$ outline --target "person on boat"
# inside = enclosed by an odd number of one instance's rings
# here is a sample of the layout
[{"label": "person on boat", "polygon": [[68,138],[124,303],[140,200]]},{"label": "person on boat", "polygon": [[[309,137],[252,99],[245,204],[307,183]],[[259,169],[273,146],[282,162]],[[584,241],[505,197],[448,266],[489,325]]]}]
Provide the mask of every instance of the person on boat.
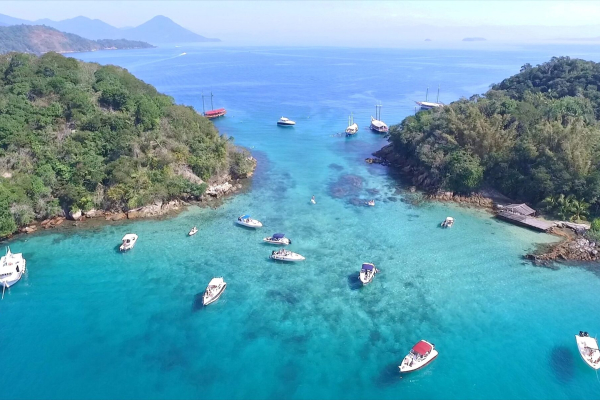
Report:
[{"label": "person on boat", "polygon": [[315,196],[313,195],[311,199],[311,202],[314,204],[316,204]]}]

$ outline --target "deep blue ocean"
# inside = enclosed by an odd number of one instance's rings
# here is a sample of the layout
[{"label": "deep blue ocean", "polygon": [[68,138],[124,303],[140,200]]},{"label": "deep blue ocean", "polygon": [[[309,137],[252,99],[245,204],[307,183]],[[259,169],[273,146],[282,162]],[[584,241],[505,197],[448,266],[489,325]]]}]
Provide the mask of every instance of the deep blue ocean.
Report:
[{"label": "deep blue ocean", "polygon": [[[435,99],[440,85],[440,101],[446,102],[486,91],[489,85],[518,72],[523,63],[538,64],[560,54],[600,61],[600,48],[589,46],[516,48],[499,51],[318,48],[245,48],[186,45],[143,50],[95,52],[71,55],[77,59],[121,66],[179,102],[202,110],[201,93],[214,95],[214,108],[227,107],[228,115],[214,122],[218,129],[252,151],[259,163],[249,191],[229,199],[218,209],[192,207],[175,218],[45,232],[11,241],[12,252],[24,252],[29,272],[0,302],[2,356],[0,381],[2,399],[599,399],[600,379],[579,357],[573,335],[582,330],[600,334],[600,321],[597,310],[600,275],[595,267],[538,268],[520,258],[528,251],[555,238],[499,222],[486,213],[449,204],[412,204],[407,197],[404,184],[390,177],[385,167],[367,165],[363,160],[387,142],[367,129],[375,104],[382,102],[382,120],[393,125],[414,111],[414,100]],[[397,367],[412,345],[423,338],[435,344],[440,356],[425,369],[400,378]],[[294,241],[290,249],[307,257],[305,262],[289,265],[269,261],[270,248],[261,238],[282,231]],[[211,277],[222,276],[229,285],[219,301],[202,310],[198,301]],[[382,272],[364,289],[356,283],[361,262],[374,262]],[[234,226],[235,217],[247,212],[265,224],[256,232]],[[114,251],[123,234],[137,232],[140,242],[126,255]],[[361,129],[354,139],[341,136],[351,111]],[[281,115],[297,121],[296,127],[287,129],[275,126]],[[457,220],[452,229],[442,230],[439,225],[449,214]],[[196,237],[185,236],[194,224],[200,229]],[[362,201],[375,198],[376,207],[363,207]],[[315,194],[317,205],[308,202]]]}]

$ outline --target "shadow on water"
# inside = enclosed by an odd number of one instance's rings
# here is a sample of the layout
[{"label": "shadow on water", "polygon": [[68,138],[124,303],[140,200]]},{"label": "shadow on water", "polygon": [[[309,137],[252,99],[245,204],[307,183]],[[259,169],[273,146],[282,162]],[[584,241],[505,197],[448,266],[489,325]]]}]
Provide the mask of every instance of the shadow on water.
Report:
[{"label": "shadow on water", "polygon": [[203,298],[204,292],[199,292],[201,293],[198,293],[194,296],[192,306],[192,312],[195,312],[200,310],[203,309]]},{"label": "shadow on water", "polygon": [[359,278],[359,273],[356,273],[356,272],[351,274],[347,276],[348,285],[351,290],[356,290],[361,289],[363,285]]},{"label": "shadow on water", "polygon": [[267,297],[274,300],[287,303],[287,304],[294,305],[300,301],[298,297],[292,292],[288,291],[272,290],[268,290],[266,293]]},{"label": "shadow on water", "polygon": [[399,383],[401,381],[401,377],[399,371],[397,363],[388,363],[381,369],[378,375],[375,380],[378,386],[387,386]]},{"label": "shadow on water", "polygon": [[550,362],[551,368],[557,380],[562,383],[566,383],[570,381],[574,376],[574,372],[575,366],[574,359],[572,351],[568,347],[564,346],[555,346],[552,350],[550,356]]}]

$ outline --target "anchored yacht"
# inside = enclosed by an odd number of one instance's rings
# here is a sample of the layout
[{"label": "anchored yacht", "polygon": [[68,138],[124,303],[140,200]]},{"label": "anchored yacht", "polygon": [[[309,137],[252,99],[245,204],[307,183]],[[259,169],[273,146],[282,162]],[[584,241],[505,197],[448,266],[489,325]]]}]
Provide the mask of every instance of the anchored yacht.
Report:
[{"label": "anchored yacht", "polygon": [[0,258],[0,284],[4,289],[10,287],[20,280],[26,269],[26,262],[21,253],[12,254],[9,247],[7,247],[6,255]]},{"label": "anchored yacht", "polygon": [[365,285],[369,284],[373,280],[374,276],[377,272],[379,272],[375,267],[375,265],[371,263],[363,263],[362,266],[359,276],[360,281]]},{"label": "anchored yacht", "polygon": [[294,262],[306,260],[304,259],[306,258],[299,254],[290,251],[288,250],[282,249],[277,251],[273,251],[271,255],[270,256],[271,259],[282,261]]},{"label": "anchored yacht", "polygon": [[355,135],[358,131],[359,128],[357,124],[355,123],[353,119],[353,115],[351,114],[349,117],[348,126],[345,131],[347,137],[349,137]]},{"label": "anchored yacht", "polygon": [[282,126],[292,126],[296,124],[295,122],[285,117],[281,117],[277,122],[277,125]]},{"label": "anchored yacht", "polygon": [[281,245],[288,245],[292,243],[290,239],[285,237],[285,234],[281,233],[276,233],[271,237],[267,237],[262,240],[270,244]]},{"label": "anchored yacht", "polygon": [[125,251],[129,250],[133,248],[137,242],[138,236],[135,234],[127,234],[122,238],[122,243],[120,247],[120,251]]},{"label": "anchored yacht", "polygon": [[238,218],[236,222],[236,223],[243,226],[253,228],[259,228],[263,226],[261,222],[257,220],[253,219],[250,218],[250,215],[244,215],[239,217]]},{"label": "anchored yacht", "polygon": [[584,361],[591,367],[596,370],[600,369],[600,351],[598,345],[597,339],[589,336],[587,332],[580,331],[578,335],[575,335],[576,340],[579,351]]},{"label": "anchored yacht", "polygon": [[203,305],[206,306],[214,302],[221,296],[225,289],[227,284],[222,277],[218,277],[212,279],[209,283],[205,292],[203,296]]},{"label": "anchored yacht", "polygon": [[441,223],[441,227],[446,228],[450,228],[453,226],[454,222],[454,218],[452,217],[447,217],[444,222]]},{"label": "anchored yacht", "polygon": [[433,344],[428,342],[423,339],[414,346],[409,353],[403,360],[400,366],[399,365],[400,372],[411,372],[421,368],[425,366],[432,361],[438,356],[438,352],[435,349]]}]

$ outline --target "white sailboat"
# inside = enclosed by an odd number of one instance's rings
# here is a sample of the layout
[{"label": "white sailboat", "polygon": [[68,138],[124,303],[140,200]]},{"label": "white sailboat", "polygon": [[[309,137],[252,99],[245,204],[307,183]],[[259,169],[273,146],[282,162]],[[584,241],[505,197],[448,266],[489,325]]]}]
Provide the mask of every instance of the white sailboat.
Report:
[{"label": "white sailboat", "polygon": [[371,115],[371,122],[370,129],[375,132],[378,133],[387,133],[389,129],[387,125],[382,121],[381,120],[381,109],[382,105],[378,104],[377,106],[376,104],[376,116],[374,119]]},{"label": "white sailboat", "polygon": [[358,131],[358,126],[353,120],[353,115],[351,112],[351,114],[349,117],[348,126],[345,131],[347,137],[349,137],[355,135]]}]

